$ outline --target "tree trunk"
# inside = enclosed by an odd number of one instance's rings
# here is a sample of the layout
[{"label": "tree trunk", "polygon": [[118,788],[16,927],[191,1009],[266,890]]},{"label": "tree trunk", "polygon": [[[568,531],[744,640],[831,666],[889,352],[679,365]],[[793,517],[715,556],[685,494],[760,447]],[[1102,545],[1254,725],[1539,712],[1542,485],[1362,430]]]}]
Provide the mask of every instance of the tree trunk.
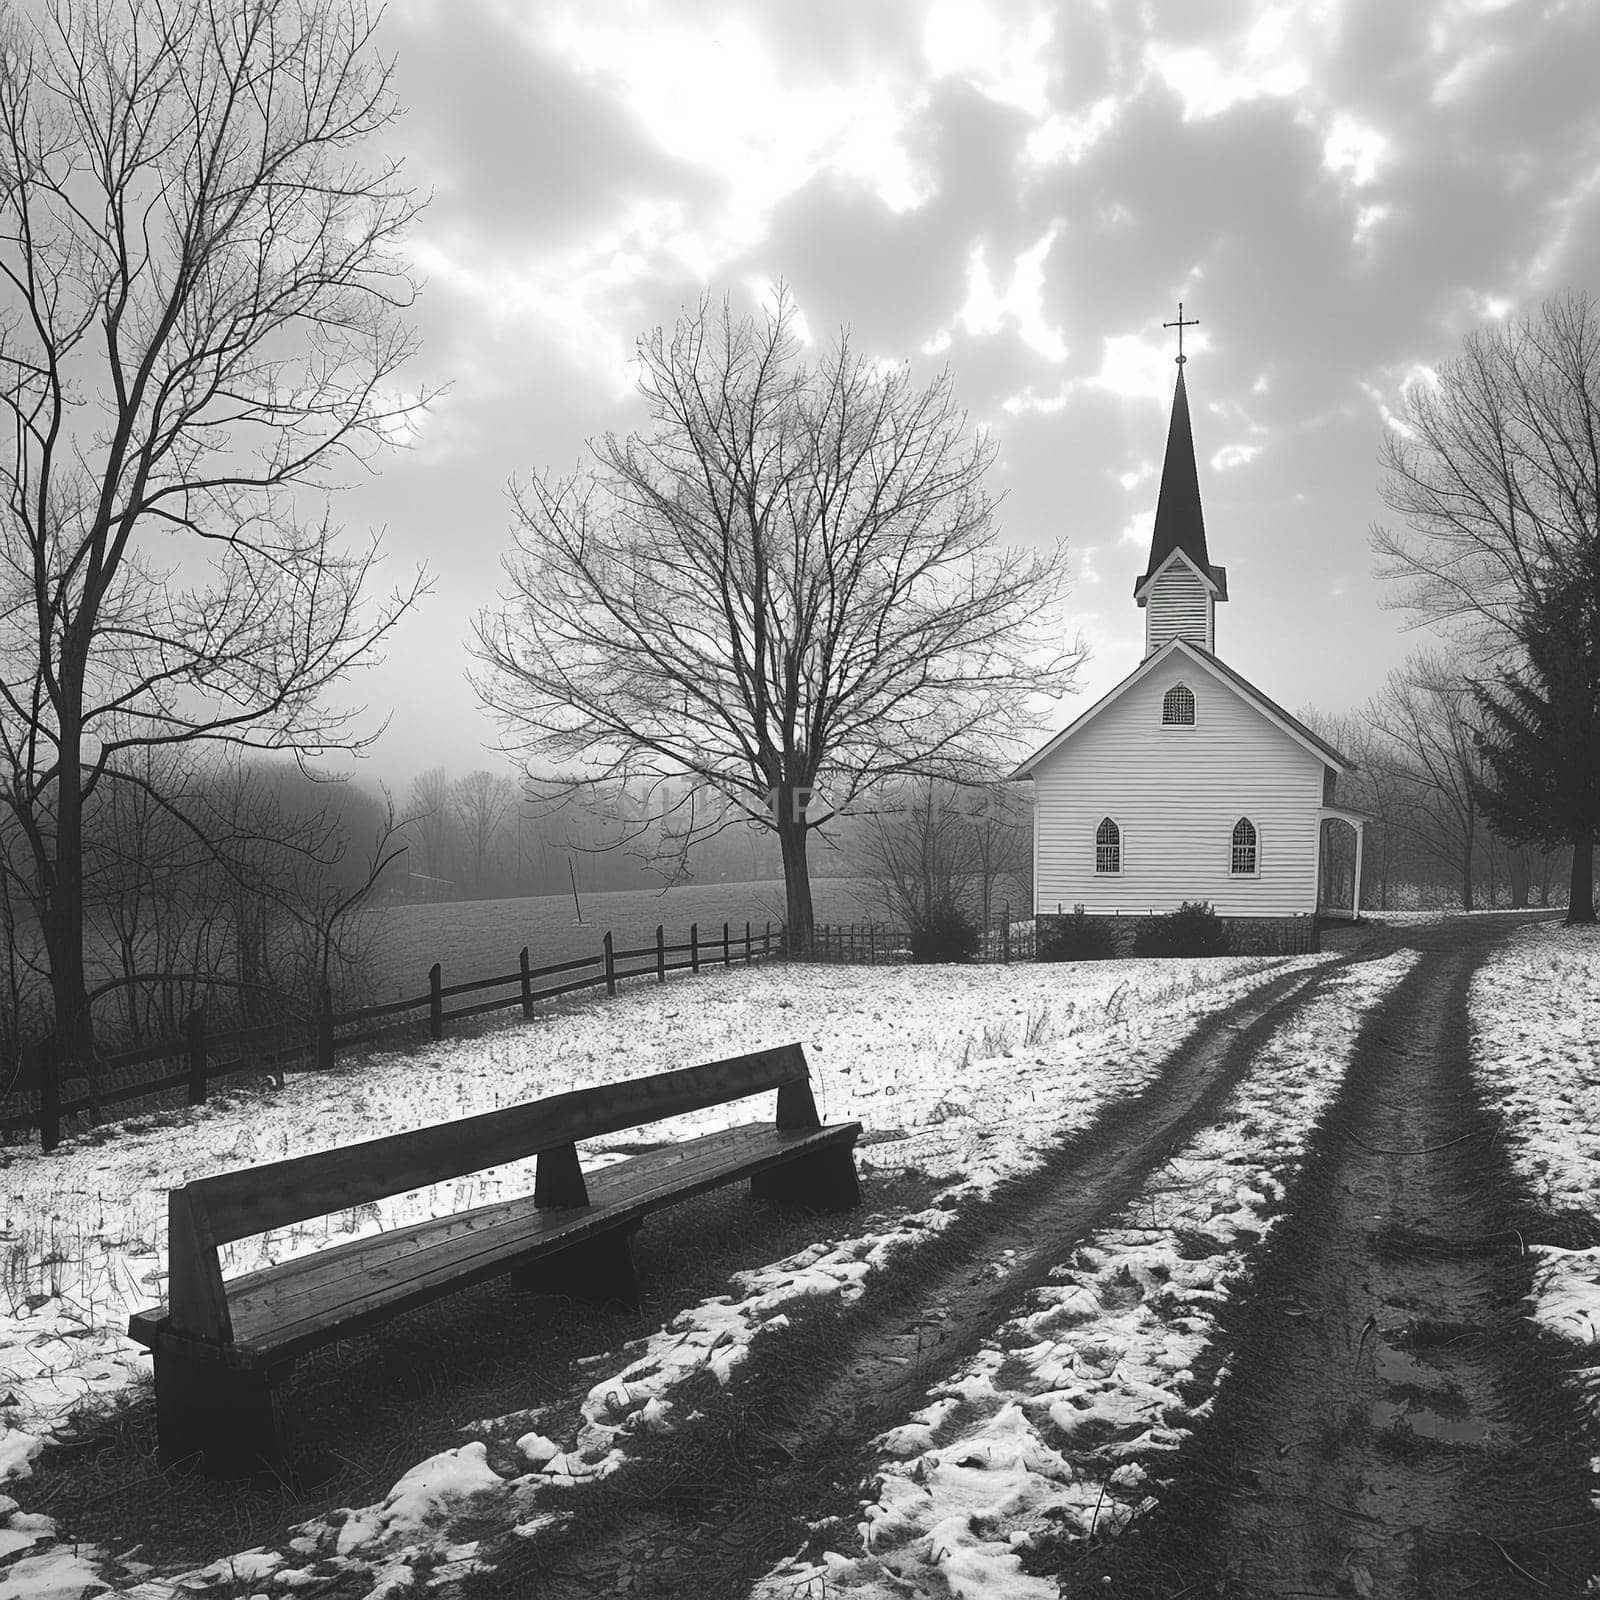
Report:
[{"label": "tree trunk", "polygon": [[246,1026],[258,1020],[260,998],[257,987],[261,980],[261,946],[259,940],[261,920],[248,895],[241,892],[235,896],[234,911],[236,950],[235,972],[240,986],[237,1003],[241,1020]]},{"label": "tree trunk", "polygon": [[1528,853],[1525,846],[1515,846],[1508,851],[1508,866],[1511,884],[1511,903],[1513,909],[1521,909],[1529,907],[1531,875]]},{"label": "tree trunk", "polygon": [[1559,851],[1547,851],[1541,855],[1541,878],[1539,892],[1540,907],[1548,907],[1550,903],[1550,885]]},{"label": "tree trunk", "polygon": [[51,1053],[52,1071],[58,1074],[69,1063],[93,1081],[93,1038],[83,961],[84,899],[82,868],[82,797],[77,782],[78,763],[63,738],[62,744],[53,858],[41,863],[45,900],[41,913],[41,926],[49,961],[54,1017],[55,1050]]},{"label": "tree trunk", "polygon": [[1469,829],[1463,846],[1462,857],[1461,897],[1463,911],[1470,912],[1474,909],[1473,856],[1473,840]]},{"label": "tree trunk", "polygon": [[1596,920],[1593,889],[1595,834],[1591,831],[1578,834],[1574,837],[1570,882],[1568,915],[1565,920],[1567,925],[1594,924]]},{"label": "tree trunk", "polygon": [[808,826],[804,818],[803,804],[791,803],[798,798],[792,789],[780,788],[777,827],[785,882],[788,950],[792,954],[803,954],[810,950],[814,932],[814,917],[807,856]]}]

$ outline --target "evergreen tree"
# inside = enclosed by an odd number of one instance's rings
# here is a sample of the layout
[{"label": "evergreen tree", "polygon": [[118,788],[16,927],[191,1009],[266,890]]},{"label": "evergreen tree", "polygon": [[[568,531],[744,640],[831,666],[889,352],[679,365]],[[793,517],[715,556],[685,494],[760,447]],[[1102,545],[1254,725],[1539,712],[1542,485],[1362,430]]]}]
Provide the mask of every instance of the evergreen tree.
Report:
[{"label": "evergreen tree", "polygon": [[1479,744],[1487,768],[1479,787],[1481,806],[1495,830],[1504,838],[1549,850],[1568,842],[1573,848],[1567,924],[1594,923],[1593,861],[1596,838],[1600,833],[1600,550],[1592,550],[1577,574],[1552,585],[1537,608],[1530,608],[1519,630],[1527,660],[1523,670],[1503,673],[1496,689],[1476,685],[1474,692],[1485,721]]}]

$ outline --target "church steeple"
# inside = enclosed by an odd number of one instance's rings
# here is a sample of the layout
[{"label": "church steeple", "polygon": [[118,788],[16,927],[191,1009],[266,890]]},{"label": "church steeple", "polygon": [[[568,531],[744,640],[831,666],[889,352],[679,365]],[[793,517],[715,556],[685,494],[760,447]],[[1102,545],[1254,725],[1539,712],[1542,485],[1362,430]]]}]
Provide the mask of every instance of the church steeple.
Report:
[{"label": "church steeple", "polygon": [[1134,588],[1138,606],[1147,609],[1146,657],[1174,636],[1183,637],[1209,651],[1214,650],[1214,603],[1227,600],[1226,571],[1209,563],[1184,370],[1182,329],[1195,323],[1184,319],[1181,301],[1177,323],[1179,338],[1178,369],[1148,566]]},{"label": "church steeple", "polygon": [[1145,577],[1154,573],[1174,549],[1182,549],[1203,573],[1210,570],[1184,373],[1181,365],[1177,376],[1149,560]]}]

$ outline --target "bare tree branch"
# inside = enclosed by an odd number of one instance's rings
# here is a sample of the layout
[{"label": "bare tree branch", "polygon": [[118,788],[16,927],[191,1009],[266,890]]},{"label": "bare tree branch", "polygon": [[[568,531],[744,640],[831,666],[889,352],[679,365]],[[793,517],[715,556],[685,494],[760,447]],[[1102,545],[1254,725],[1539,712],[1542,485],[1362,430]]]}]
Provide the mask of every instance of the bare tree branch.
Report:
[{"label": "bare tree branch", "polygon": [[377,542],[349,551],[318,502],[386,448],[404,442],[425,398],[397,387],[415,342],[404,315],[417,290],[397,250],[418,206],[390,157],[364,167],[358,153],[395,115],[390,65],[373,50],[374,20],[362,0],[249,0],[241,7],[140,0],[49,0],[41,17],[10,10],[0,24],[0,420],[0,773],[0,800],[16,818],[32,861],[28,890],[46,935],[61,1052],[84,1059],[91,1051],[83,978],[83,805],[105,776],[136,773],[141,750],[199,744],[311,754],[360,750],[376,735],[327,692],[371,656],[425,587],[419,573],[374,602]]},{"label": "bare tree branch", "polygon": [[558,786],[686,777],[701,794],[691,832],[699,838],[738,812],[776,830],[783,851],[792,935],[803,948],[812,923],[804,844],[819,816],[900,775],[953,776],[1002,765],[1044,701],[1069,689],[1083,649],[1063,639],[1064,550],[1033,554],[995,545],[995,508],[983,486],[995,449],[957,407],[948,371],[919,387],[905,367],[885,371],[854,354],[844,336],[811,368],[801,359],[793,305],[783,293],[764,319],[743,319],[708,302],[639,340],[640,387],[653,421],[647,433],[596,441],[592,467],[565,480],[541,476],[515,487],[516,544],[501,605],[478,618],[479,689],[534,781]]}]

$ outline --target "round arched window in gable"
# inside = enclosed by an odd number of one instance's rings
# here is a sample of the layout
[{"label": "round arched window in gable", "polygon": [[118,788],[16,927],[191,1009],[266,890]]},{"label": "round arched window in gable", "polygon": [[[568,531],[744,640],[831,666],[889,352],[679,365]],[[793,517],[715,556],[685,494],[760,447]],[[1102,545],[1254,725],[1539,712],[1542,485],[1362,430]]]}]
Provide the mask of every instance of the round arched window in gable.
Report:
[{"label": "round arched window in gable", "polygon": [[1162,726],[1193,726],[1195,722],[1195,698],[1193,693],[1186,685],[1178,684],[1167,690],[1162,703]]},{"label": "round arched window in gable", "polygon": [[1096,836],[1095,869],[1097,874],[1113,874],[1120,873],[1121,840],[1119,827],[1110,817],[1105,817],[1098,826]]},{"label": "round arched window in gable", "polygon": [[1247,817],[1241,817],[1236,823],[1232,831],[1231,873],[1241,875],[1254,875],[1257,870],[1257,832],[1252,822]]}]

